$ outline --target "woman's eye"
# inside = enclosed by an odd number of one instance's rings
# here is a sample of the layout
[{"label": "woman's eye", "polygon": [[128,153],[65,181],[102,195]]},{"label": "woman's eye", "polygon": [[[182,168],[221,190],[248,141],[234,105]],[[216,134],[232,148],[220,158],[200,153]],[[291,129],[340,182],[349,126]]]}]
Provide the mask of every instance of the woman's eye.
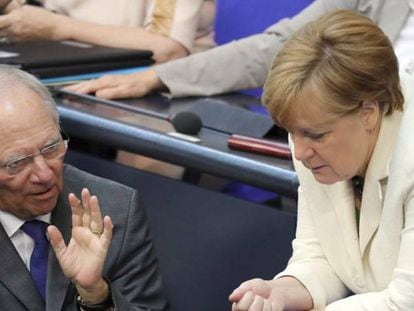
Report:
[{"label": "woman's eye", "polygon": [[314,140],[318,140],[322,139],[325,135],[327,133],[307,133],[307,135],[310,139]]}]

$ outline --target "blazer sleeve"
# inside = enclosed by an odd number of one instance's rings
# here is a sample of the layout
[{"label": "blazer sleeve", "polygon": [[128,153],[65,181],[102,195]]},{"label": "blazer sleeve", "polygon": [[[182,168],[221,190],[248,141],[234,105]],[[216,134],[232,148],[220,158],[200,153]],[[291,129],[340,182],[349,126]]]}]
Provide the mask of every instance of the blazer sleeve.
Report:
[{"label": "blazer sleeve", "polygon": [[242,89],[259,87],[263,85],[273,58],[276,53],[291,34],[308,22],[317,18],[327,12],[339,9],[355,9],[359,1],[355,0],[317,0],[292,19],[284,19],[270,27],[263,33],[232,42],[205,52],[196,54],[174,61],[153,67],[159,77],[168,88],[172,97],[206,95],[211,95],[234,91]]},{"label": "blazer sleeve", "polygon": [[129,209],[124,226],[125,229],[122,234],[121,244],[114,266],[110,268],[109,275],[105,275],[110,284],[115,310],[167,310],[167,303],[162,292],[161,276],[159,272],[158,265],[155,255],[146,217],[143,206],[138,198],[137,192],[133,190],[128,209]]},{"label": "blazer sleeve", "polygon": [[325,256],[317,237],[312,219],[311,213],[306,205],[306,201],[303,194],[301,187],[299,187],[298,194],[298,211],[296,236],[292,244],[293,250],[293,254],[286,269],[274,277],[277,278],[285,276],[292,276],[299,280],[307,289],[312,297],[315,311],[322,309],[330,302],[346,296],[350,293],[330,265]]}]

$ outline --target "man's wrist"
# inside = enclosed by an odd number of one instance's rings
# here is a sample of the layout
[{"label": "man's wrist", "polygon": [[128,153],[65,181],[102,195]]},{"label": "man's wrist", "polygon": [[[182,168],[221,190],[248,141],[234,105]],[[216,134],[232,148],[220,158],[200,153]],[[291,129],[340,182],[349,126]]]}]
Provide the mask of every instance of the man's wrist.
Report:
[{"label": "man's wrist", "polygon": [[105,281],[107,280],[103,278],[102,279],[98,281],[94,284],[93,288],[87,288],[83,287],[78,284],[76,286],[77,291],[83,302],[91,305],[100,303],[107,300],[107,298],[111,296],[109,282]]},{"label": "man's wrist", "polygon": [[108,282],[104,279],[102,279],[103,283],[102,291],[100,289],[98,294],[95,293],[93,294],[78,287],[78,292],[77,303],[80,308],[80,310],[85,311],[103,311],[112,310],[113,305],[110,286]]},{"label": "man's wrist", "polygon": [[99,303],[91,304],[84,301],[83,300],[81,296],[77,296],[77,304],[79,307],[81,311],[107,311],[112,309],[113,305],[111,295],[108,295],[107,299],[106,300]]}]

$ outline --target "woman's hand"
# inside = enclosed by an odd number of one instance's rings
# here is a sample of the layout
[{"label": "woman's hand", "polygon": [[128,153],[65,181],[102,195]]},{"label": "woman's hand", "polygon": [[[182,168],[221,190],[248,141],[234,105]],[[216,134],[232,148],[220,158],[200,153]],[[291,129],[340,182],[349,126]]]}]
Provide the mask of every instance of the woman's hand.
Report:
[{"label": "woman's hand", "polygon": [[232,311],[284,311],[284,300],[281,294],[277,290],[272,287],[272,281],[267,281],[260,279],[253,279],[243,283],[237,288],[233,292],[229,297],[229,301],[233,302],[232,307]]},{"label": "woman's hand", "polygon": [[243,283],[229,296],[229,300],[233,303],[232,307],[232,311],[272,311],[295,310],[313,310],[313,301],[307,289],[296,278],[289,276],[286,276],[271,280],[253,279]]}]

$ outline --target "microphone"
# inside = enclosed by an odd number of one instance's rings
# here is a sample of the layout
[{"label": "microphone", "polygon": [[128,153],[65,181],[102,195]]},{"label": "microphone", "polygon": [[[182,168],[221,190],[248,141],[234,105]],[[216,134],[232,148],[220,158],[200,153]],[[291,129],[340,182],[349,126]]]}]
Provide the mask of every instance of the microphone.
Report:
[{"label": "microphone", "polygon": [[183,134],[190,135],[197,135],[201,129],[203,125],[201,120],[199,116],[194,113],[186,111],[182,112],[180,112],[167,119],[171,122],[171,123],[176,131]]},{"label": "microphone", "polygon": [[199,132],[203,126],[202,122],[200,118],[197,114],[190,112],[184,111],[168,117],[167,119],[172,125],[177,132],[169,132],[168,135],[195,143],[200,143],[201,139],[196,136]]}]

